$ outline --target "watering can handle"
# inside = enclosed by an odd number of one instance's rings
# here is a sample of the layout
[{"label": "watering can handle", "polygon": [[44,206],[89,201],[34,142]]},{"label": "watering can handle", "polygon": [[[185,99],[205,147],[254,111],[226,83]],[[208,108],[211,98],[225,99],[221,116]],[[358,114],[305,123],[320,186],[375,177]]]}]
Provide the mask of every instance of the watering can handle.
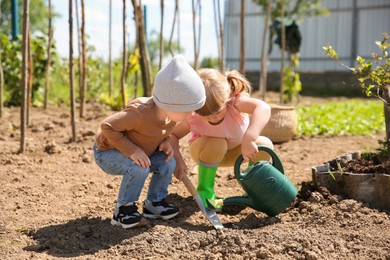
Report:
[{"label": "watering can handle", "polygon": [[[266,146],[262,145],[258,145],[258,151],[264,151],[268,153],[271,156],[272,160],[272,165],[277,169],[283,174],[284,174],[284,169],[281,161],[277,154],[270,148]],[[235,163],[234,168],[234,172],[236,176],[237,179],[239,179],[241,174],[240,167],[243,160],[242,154],[240,154]]]}]

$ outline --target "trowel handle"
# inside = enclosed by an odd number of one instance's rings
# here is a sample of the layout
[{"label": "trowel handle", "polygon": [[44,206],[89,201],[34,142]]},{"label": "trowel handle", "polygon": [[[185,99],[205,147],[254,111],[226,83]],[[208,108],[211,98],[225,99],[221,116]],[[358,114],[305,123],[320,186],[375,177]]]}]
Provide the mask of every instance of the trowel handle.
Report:
[{"label": "trowel handle", "polygon": [[185,175],[182,180],[182,181],[186,187],[193,197],[195,197],[198,193],[196,189],[189,178],[187,177],[189,176]]},{"label": "trowel handle", "polygon": [[[271,156],[272,160],[272,165],[277,169],[283,174],[284,174],[284,169],[282,163],[280,159],[273,149],[272,149],[267,146],[262,145],[258,145],[258,151],[264,151],[268,153]],[[240,154],[235,163],[234,168],[234,172],[236,176],[236,178],[239,178],[241,174],[240,167],[243,160],[242,154]]]}]

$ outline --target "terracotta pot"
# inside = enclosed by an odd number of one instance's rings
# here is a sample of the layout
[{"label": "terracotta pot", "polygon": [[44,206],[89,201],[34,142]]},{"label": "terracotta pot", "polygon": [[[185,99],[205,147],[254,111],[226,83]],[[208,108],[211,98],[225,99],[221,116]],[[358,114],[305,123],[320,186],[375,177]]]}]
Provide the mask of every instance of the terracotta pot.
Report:
[{"label": "terracotta pot", "polygon": [[296,111],[294,106],[287,106],[272,104],[270,104],[271,108],[271,117],[268,123],[261,133],[261,135],[265,136],[271,139],[271,141],[275,143],[279,143],[286,142],[291,140],[295,134],[297,127],[298,123],[298,119]]}]

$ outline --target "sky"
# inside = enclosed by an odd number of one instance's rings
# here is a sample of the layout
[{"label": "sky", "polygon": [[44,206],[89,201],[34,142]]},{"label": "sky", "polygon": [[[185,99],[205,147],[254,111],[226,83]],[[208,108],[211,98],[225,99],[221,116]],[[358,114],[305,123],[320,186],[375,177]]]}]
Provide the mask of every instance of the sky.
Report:
[{"label": "sky", "polygon": [[[109,46],[109,0],[85,0],[85,31],[88,36],[87,41],[87,45],[92,45],[97,49],[94,55],[108,60]],[[201,32],[200,61],[204,57],[217,57],[218,53],[217,48],[216,30],[214,21],[213,0],[201,1],[202,5],[201,21],[202,25]],[[180,43],[184,51],[183,53],[188,62],[193,62],[194,56],[192,14],[192,0],[179,0],[180,16]],[[57,0],[52,1],[53,9],[62,16],[54,20],[53,25],[55,29],[54,35],[57,45],[57,49],[61,56],[67,57],[69,54],[69,45],[68,0]],[[121,57],[122,47],[122,34],[123,0],[112,0],[112,54],[113,58]],[[143,0],[141,3],[147,7],[147,31],[149,35],[153,30],[159,33],[161,16],[160,11],[160,0]],[[163,34],[165,39],[169,39],[174,15],[175,0],[165,0]],[[135,39],[135,27],[133,19],[133,8],[130,0],[126,1],[127,15],[126,19],[128,39],[133,43]],[[77,44],[76,28],[77,24],[75,16],[73,22],[74,30],[73,43]],[[177,41],[177,28],[172,39]],[[76,54],[78,53],[75,45],[73,49]],[[221,0],[221,10],[223,10],[223,0]],[[75,4],[73,4],[74,13],[76,8]],[[80,3],[78,7],[80,13],[81,8]],[[79,22],[81,24],[81,18]]]}]

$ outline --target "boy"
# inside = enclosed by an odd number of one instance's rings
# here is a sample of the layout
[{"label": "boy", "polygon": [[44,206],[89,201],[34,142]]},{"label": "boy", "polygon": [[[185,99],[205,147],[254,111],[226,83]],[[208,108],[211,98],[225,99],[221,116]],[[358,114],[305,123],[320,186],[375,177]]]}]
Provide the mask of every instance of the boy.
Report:
[{"label": "boy", "polygon": [[96,164],[108,174],[123,176],[111,224],[128,228],[145,225],[147,222],[139,212],[136,204],[148,174],[153,171],[146,199],[143,205],[143,215],[148,218],[155,218],[170,219],[178,214],[179,208],[165,200],[168,193],[168,187],[177,163],[173,156],[173,150],[169,141],[169,136],[176,123],[182,121],[193,111],[202,107],[205,102],[205,92],[203,84],[199,76],[185,60],[182,55],[177,55],[163,68],[156,75],[152,97],[141,97],[130,102],[124,110],[108,117],[100,125],[95,136],[94,153]]}]

